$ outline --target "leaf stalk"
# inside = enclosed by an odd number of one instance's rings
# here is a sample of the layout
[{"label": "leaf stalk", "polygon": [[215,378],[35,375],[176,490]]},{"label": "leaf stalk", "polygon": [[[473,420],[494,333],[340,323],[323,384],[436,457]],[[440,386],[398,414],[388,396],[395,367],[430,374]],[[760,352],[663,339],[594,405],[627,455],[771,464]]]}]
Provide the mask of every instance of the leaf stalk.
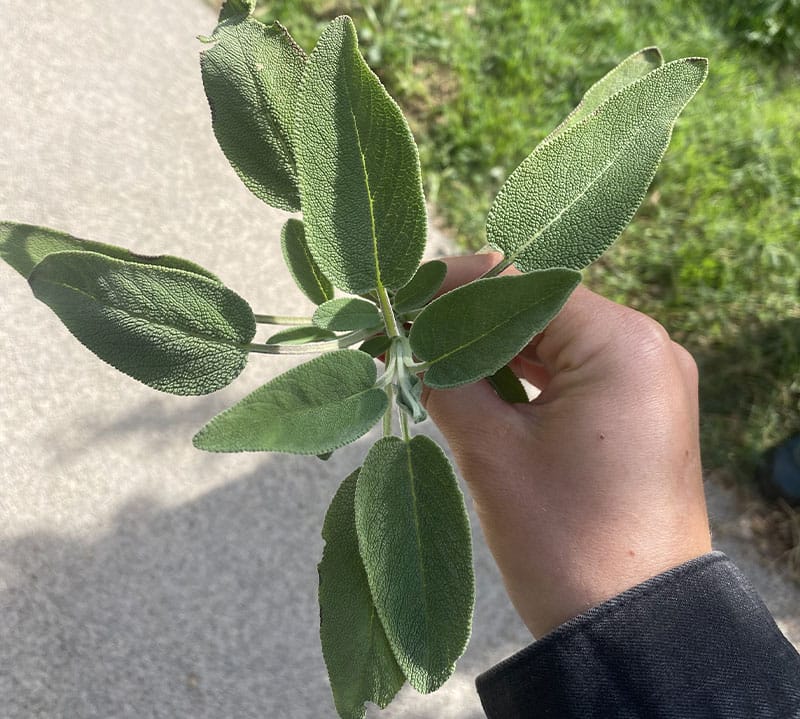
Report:
[{"label": "leaf stalk", "polygon": [[281,325],[302,326],[311,324],[312,322],[311,318],[274,315],[254,314],[255,321],[260,324]]},{"label": "leaf stalk", "polygon": [[380,309],[383,316],[386,327],[387,333],[389,337],[398,337],[402,335],[399,327],[385,287],[380,284],[377,289]]},{"label": "leaf stalk", "polygon": [[296,355],[327,352],[348,347],[368,338],[376,333],[374,329],[362,329],[337,338],[338,339],[319,342],[312,342],[300,345],[278,344],[265,344],[251,343],[243,346],[248,352],[255,353],[285,355]]}]

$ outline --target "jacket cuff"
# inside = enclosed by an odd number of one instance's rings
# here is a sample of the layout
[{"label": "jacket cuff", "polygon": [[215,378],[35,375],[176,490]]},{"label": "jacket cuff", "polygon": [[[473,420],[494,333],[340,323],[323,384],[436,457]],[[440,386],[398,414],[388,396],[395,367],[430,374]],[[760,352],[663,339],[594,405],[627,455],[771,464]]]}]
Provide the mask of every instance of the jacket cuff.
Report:
[{"label": "jacket cuff", "polygon": [[591,719],[622,717],[740,717],[750,719],[800,716],[800,656],[782,634],[754,588],[724,553],[714,551],[662,573],[564,623],[549,634],[479,676],[475,682],[487,717],[504,719],[549,717]]}]

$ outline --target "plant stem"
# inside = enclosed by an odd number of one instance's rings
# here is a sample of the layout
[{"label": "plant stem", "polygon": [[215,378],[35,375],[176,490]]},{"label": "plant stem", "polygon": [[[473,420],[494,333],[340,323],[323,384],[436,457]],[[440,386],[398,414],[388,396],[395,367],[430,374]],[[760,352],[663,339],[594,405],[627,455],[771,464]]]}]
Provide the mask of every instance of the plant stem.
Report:
[{"label": "plant stem", "polygon": [[491,268],[480,277],[480,279],[492,277],[499,275],[503,271],[509,267],[513,264],[513,259],[507,258],[503,258],[498,264]]},{"label": "plant stem", "polygon": [[255,314],[254,316],[257,323],[263,324],[280,325],[294,325],[298,326],[305,325],[310,325],[312,322],[311,318],[269,315]]},{"label": "plant stem", "polygon": [[392,421],[394,398],[394,392],[393,387],[390,383],[385,389],[387,395],[389,400],[386,411],[383,416],[383,436],[391,436],[393,432]]},{"label": "plant stem", "polygon": [[387,291],[383,285],[379,285],[377,289],[380,304],[380,308],[385,322],[388,337],[396,337],[401,335],[400,330],[389,299]]},{"label": "plant stem", "polygon": [[361,329],[333,340],[296,345],[280,344],[261,344],[253,343],[241,346],[246,350],[253,353],[294,355],[327,352],[348,347],[368,338],[375,333],[375,329]]},{"label": "plant stem", "polygon": [[404,411],[401,408],[398,413],[399,415],[401,428],[403,436],[403,439],[407,444],[410,440],[410,436],[408,424],[408,419]]}]

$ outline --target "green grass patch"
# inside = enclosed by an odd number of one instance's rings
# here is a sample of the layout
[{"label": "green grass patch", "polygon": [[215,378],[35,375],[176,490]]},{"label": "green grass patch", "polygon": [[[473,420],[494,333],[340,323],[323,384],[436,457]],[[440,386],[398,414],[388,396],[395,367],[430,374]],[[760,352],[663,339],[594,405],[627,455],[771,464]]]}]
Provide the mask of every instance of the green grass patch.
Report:
[{"label": "green grass patch", "polygon": [[668,60],[692,54],[710,57],[710,79],[679,120],[673,140],[645,203],[617,245],[590,272],[586,281],[598,291],[655,316],[694,353],[701,370],[703,451],[708,468],[724,468],[738,478],[750,478],[760,451],[800,428],[800,159],[800,0],[691,3],[668,0],[655,1],[591,0],[566,5],[552,0],[521,0],[498,4],[449,0],[394,0],[322,2],[280,0],[258,6],[262,19],[280,19],[308,51],[328,19],[344,12],[354,16],[366,57],[409,116],[420,147],[427,194],[442,221],[464,246],[473,249],[483,245],[485,214],[501,182],[575,104],[590,85],[623,58],[644,45],[658,44]]}]

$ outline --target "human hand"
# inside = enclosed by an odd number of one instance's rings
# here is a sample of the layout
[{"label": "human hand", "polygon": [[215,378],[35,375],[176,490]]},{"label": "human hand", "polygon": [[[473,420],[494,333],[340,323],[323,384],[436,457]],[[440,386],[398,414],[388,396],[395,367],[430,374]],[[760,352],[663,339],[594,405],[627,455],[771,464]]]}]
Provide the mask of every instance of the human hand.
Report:
[{"label": "human hand", "polygon": [[[472,496],[486,540],[500,569],[513,604],[532,633],[540,637],[568,619],[661,572],[710,551],[710,534],[702,484],[698,429],[697,369],[688,351],[670,340],[664,329],[651,318],[579,287],[547,329],[530,343],[511,364],[515,372],[542,391],[530,404],[509,404],[499,398],[486,381],[448,390],[426,390],[422,401],[448,441]],[[449,259],[445,291],[477,277],[501,260],[497,254]]]}]

